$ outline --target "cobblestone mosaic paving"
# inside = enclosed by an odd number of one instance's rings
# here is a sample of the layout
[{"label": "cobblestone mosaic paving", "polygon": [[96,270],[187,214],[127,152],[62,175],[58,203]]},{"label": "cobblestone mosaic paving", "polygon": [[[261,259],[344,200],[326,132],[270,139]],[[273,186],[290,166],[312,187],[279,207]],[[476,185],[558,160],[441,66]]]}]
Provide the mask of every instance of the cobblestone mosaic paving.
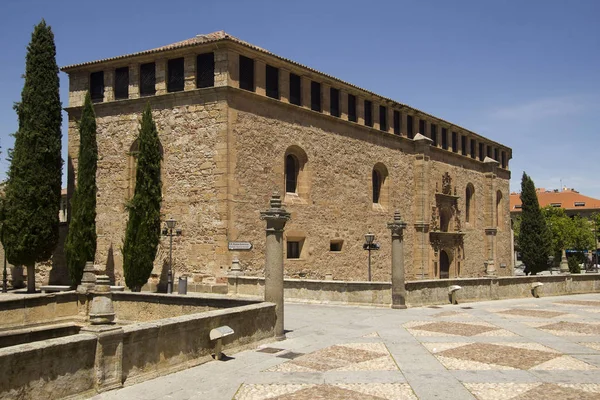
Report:
[{"label": "cobblestone mosaic paving", "polygon": [[318,399],[339,400],[416,400],[417,398],[408,384],[386,383],[356,384],[255,384],[243,385],[234,398],[234,400],[260,400],[264,399],[275,400],[314,400]]},{"label": "cobblestone mosaic paving", "polygon": [[467,323],[463,322],[447,321],[432,322],[426,321],[413,321],[403,325],[409,332],[415,336],[463,336],[467,337],[480,336],[514,336],[514,334],[489,323],[483,322],[471,322]]},{"label": "cobblestone mosaic paving", "polygon": [[561,321],[556,323],[538,326],[537,328],[547,331],[556,335],[565,336],[577,336],[596,335],[600,336],[600,324],[596,324],[573,322]]},{"label": "cobblestone mosaic paving", "polygon": [[556,304],[577,305],[588,306],[592,306],[599,307],[600,305],[600,301],[584,300],[564,300],[566,301],[562,301],[556,302]]},{"label": "cobblestone mosaic paving", "polygon": [[352,343],[332,346],[301,356],[290,361],[271,368],[266,370],[269,372],[321,372],[334,370],[341,371],[380,370],[397,370],[397,366],[383,343]]},{"label": "cobblestone mosaic paving", "polygon": [[596,384],[583,384],[543,383],[539,382],[537,383],[465,383],[464,386],[479,400],[545,400],[549,399],[558,400],[596,400],[600,398],[600,385]]},{"label": "cobblestone mosaic paving", "polygon": [[512,316],[519,316],[541,318],[552,318],[560,316],[564,316],[568,314],[566,313],[555,311],[549,311],[543,310],[527,309],[515,308],[497,312],[499,314],[506,314]]}]

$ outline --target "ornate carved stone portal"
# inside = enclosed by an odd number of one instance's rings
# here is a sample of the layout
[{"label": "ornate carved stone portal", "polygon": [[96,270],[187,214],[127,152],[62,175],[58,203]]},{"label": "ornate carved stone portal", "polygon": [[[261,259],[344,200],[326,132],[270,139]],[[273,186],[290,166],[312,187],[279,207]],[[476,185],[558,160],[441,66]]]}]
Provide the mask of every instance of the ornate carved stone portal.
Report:
[{"label": "ornate carved stone portal", "polygon": [[460,210],[458,207],[458,198],[456,188],[452,186],[452,179],[447,171],[442,177],[442,192],[438,191],[438,185],[436,182],[436,188],[434,205],[432,208],[430,228],[430,240],[433,264],[433,276],[443,278],[459,277],[464,245],[463,240],[464,233],[462,231],[460,216]]}]

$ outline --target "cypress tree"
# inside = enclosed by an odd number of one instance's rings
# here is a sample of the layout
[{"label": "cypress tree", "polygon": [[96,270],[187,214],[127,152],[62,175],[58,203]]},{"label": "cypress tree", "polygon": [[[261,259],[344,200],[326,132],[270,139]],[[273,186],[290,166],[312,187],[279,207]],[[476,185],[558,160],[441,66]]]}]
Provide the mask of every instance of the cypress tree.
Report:
[{"label": "cypress tree", "polygon": [[160,150],[160,145],[156,126],[152,118],[151,108],[148,103],[142,116],[138,139],[139,143],[139,150],[137,162],[136,183],[133,199],[128,205],[129,216],[123,248],[123,267],[126,284],[133,291],[140,291],[142,286],[146,283],[151,274],[158,247],[160,236],[161,180],[160,172],[162,156]]},{"label": "cypress tree", "polygon": [[49,260],[58,241],[59,217],[62,171],[61,146],[61,104],[59,96],[59,82],[54,35],[43,19],[34,29],[26,58],[25,79],[21,102],[15,105],[19,121],[12,153],[5,195],[5,208],[2,240],[8,261],[15,265],[23,265],[27,266],[28,292],[35,292],[35,262]]},{"label": "cypress tree", "polygon": [[548,268],[547,262],[551,248],[551,237],[544,217],[540,208],[533,180],[525,173],[523,173],[520,196],[522,204],[521,222],[518,243],[522,259],[527,269],[534,275]]},{"label": "cypress tree", "polygon": [[80,283],[86,262],[94,260],[96,249],[96,195],[97,191],[96,180],[96,174],[98,154],[96,138],[96,120],[90,94],[87,92],[79,124],[80,140],[78,163],[77,184],[71,203],[71,218],[68,234],[65,245],[66,260],[72,284],[76,286]]}]

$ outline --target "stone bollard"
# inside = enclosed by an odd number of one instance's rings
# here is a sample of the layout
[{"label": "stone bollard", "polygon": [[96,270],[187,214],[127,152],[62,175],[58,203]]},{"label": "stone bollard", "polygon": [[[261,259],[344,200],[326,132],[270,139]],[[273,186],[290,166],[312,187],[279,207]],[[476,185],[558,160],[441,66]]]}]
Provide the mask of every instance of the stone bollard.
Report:
[{"label": "stone bollard", "polygon": [[97,281],[96,276],[96,272],[92,261],[88,261],[85,265],[81,282],[77,287],[77,292],[82,294],[86,294],[94,290]]},{"label": "stone bollard", "polygon": [[405,278],[404,263],[403,240],[403,232],[407,224],[402,221],[399,211],[396,211],[394,215],[394,221],[387,224],[388,229],[390,229],[392,234],[392,303],[391,308],[396,309],[406,309],[406,299]]},{"label": "stone bollard", "polygon": [[275,335],[278,340],[285,340],[284,323],[284,289],[283,248],[283,234],[285,225],[290,218],[291,214],[283,208],[280,195],[274,192],[270,201],[270,208],[260,213],[260,219],[266,221],[265,279],[265,301],[275,303],[276,305],[276,316]]},{"label": "stone bollard", "polygon": [[562,250],[560,265],[560,273],[563,274],[569,274],[570,272],[566,255],[566,251],[564,250]]}]

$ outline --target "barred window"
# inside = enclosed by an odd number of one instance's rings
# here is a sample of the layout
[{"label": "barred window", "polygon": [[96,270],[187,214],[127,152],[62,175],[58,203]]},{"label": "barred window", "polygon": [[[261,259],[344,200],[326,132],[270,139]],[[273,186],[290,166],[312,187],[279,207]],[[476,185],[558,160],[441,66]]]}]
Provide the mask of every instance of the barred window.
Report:
[{"label": "barred window", "polygon": [[311,81],[311,110],[315,111],[320,112],[322,111],[321,96],[321,84],[317,82]]},{"label": "barred window", "polygon": [[367,126],[372,127],[373,125],[373,109],[372,102],[368,100],[364,100],[364,124]]},{"label": "barred window", "polygon": [[123,67],[115,69],[115,80],[114,87],[115,99],[127,99],[129,96],[129,67]]},{"label": "barred window", "polygon": [[265,69],[266,79],[266,95],[272,98],[279,99],[279,69],[266,64],[266,71]]},{"label": "barred window", "polygon": [[167,91],[172,92],[183,91],[185,78],[184,77],[184,58],[182,57],[180,58],[168,60],[167,67]]},{"label": "barred window", "polygon": [[395,110],[394,110],[393,114],[394,134],[396,135],[400,135],[401,133],[401,116],[399,111]]},{"label": "barred window", "polygon": [[348,120],[352,122],[357,122],[357,121],[356,98],[357,97],[351,94],[348,94]]},{"label": "barred window", "polygon": [[198,54],[196,61],[196,88],[214,87],[214,76],[215,68],[214,57],[214,53],[210,53]]},{"label": "barred window", "polygon": [[433,124],[431,124],[431,138],[433,142],[432,145],[435,147],[439,146],[438,145],[438,144],[437,125]]},{"label": "barred window", "polygon": [[336,117],[340,117],[340,92],[339,90],[334,88],[330,88],[330,113],[331,115]]},{"label": "barred window", "polygon": [[448,150],[447,130],[447,128],[442,128],[441,131],[441,137],[442,149],[447,150]]},{"label": "barred window", "polygon": [[290,85],[290,100],[289,98],[290,103],[300,106],[301,104],[301,77],[295,74],[290,73],[289,81]]},{"label": "barred window", "polygon": [[379,106],[379,112],[380,130],[383,131],[387,131],[387,108],[384,106]]},{"label": "barred window", "polygon": [[255,90],[254,77],[254,60],[250,58],[240,55],[239,58],[239,88],[253,92]]},{"label": "barred window", "polygon": [[104,71],[99,71],[90,74],[90,92],[91,98],[93,102],[102,102],[104,98]]},{"label": "barred window", "polygon": [[156,93],[155,85],[156,81],[155,70],[155,63],[148,63],[140,65],[140,96],[150,96]]},{"label": "barred window", "polygon": [[413,139],[414,137],[413,116],[409,115],[407,115],[407,134],[408,138]]}]

